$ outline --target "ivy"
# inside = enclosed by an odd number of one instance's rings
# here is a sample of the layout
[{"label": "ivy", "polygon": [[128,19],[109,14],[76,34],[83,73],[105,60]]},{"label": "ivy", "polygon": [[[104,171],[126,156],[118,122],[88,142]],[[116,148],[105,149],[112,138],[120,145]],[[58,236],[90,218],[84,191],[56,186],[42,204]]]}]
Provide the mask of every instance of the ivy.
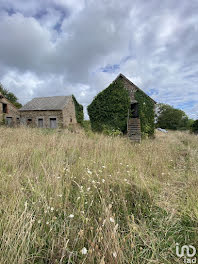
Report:
[{"label": "ivy", "polygon": [[[126,133],[127,127],[127,122],[128,112],[130,108],[130,100],[128,92],[124,87],[123,81],[119,80],[109,85],[106,89],[99,93],[88,107],[88,112],[90,119],[92,130],[100,132],[107,129],[113,129],[123,131],[121,132]],[[155,130],[154,121],[154,101],[141,90],[137,90],[135,93],[135,99],[137,100],[139,109],[139,115],[141,123],[141,131],[143,135],[146,134],[150,136],[154,134],[154,128]]]},{"label": "ivy", "polygon": [[139,115],[141,123],[141,131],[143,135],[146,134],[150,136],[154,134],[155,125],[154,124],[154,116],[155,118],[154,108],[155,104],[153,100],[142,91],[141,90],[137,90],[135,93],[135,99],[137,100],[139,109]]},{"label": "ivy", "polygon": [[118,81],[112,83],[104,90],[97,95],[92,102],[88,107],[88,113],[90,118],[91,126],[94,131],[98,131],[100,132],[107,128],[119,130],[126,133],[127,126],[127,122],[128,110],[130,105],[130,101],[128,93],[123,84],[119,79]]},{"label": "ivy", "polygon": [[83,106],[77,102],[77,101],[74,95],[72,95],[72,96],[74,103],[75,107],[76,119],[78,123],[82,125],[84,120]]}]

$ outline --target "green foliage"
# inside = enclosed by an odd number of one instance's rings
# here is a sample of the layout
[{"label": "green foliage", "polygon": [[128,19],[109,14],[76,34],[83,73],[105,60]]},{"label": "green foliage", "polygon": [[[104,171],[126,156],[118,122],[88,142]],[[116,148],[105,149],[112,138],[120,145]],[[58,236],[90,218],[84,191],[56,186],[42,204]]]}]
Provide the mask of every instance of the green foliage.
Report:
[{"label": "green foliage", "polygon": [[118,130],[122,132],[126,132],[127,126],[127,119],[130,102],[129,96],[127,90],[125,90],[123,83],[120,81],[116,81],[111,84],[104,90],[97,95],[92,102],[88,107],[88,113],[90,118],[92,129],[95,131],[103,131],[105,126],[112,130],[113,129]]},{"label": "green foliage", "polygon": [[74,95],[72,95],[73,100],[74,102],[76,115],[76,119],[79,124],[83,125],[84,118],[83,107],[82,105],[78,103]]},{"label": "green foliage", "polygon": [[155,125],[154,124],[154,116],[155,118],[154,108],[155,104],[153,100],[142,91],[141,90],[137,90],[135,94],[135,99],[137,100],[139,109],[139,115],[141,122],[141,131],[143,135],[147,135],[150,136],[154,134]]},{"label": "green foliage", "polygon": [[2,84],[0,82],[0,93],[8,100],[14,105],[15,105],[15,107],[20,108],[23,106],[18,102],[18,98],[11,92],[10,93],[7,89],[3,88]]},{"label": "green foliage", "polygon": [[114,137],[119,136],[121,136],[123,133],[118,129],[114,129],[110,128],[107,126],[103,126],[103,133],[106,135]]},{"label": "green foliage", "polygon": [[198,120],[194,121],[194,122],[191,127],[191,131],[196,134],[198,134]]},{"label": "green foliage", "polygon": [[187,116],[184,111],[180,110],[181,109],[176,109],[169,105],[165,104],[158,104],[157,117],[157,126],[165,129],[182,130],[189,129],[190,123],[190,122]]}]

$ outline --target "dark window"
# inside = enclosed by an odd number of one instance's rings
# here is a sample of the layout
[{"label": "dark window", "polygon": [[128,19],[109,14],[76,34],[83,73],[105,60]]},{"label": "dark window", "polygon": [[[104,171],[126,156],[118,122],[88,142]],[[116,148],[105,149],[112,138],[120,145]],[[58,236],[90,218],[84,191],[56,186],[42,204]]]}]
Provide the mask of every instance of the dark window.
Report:
[{"label": "dark window", "polygon": [[8,108],[7,104],[4,104],[3,102],[3,113],[8,113]]},{"label": "dark window", "polygon": [[38,126],[39,128],[43,128],[43,118],[39,118],[38,121]]},{"label": "dark window", "polygon": [[27,120],[27,125],[31,125],[32,123],[32,119],[30,118],[28,119]]},{"label": "dark window", "polygon": [[57,122],[56,118],[50,118],[50,128],[56,128],[57,126]]},{"label": "dark window", "polygon": [[72,123],[72,118],[70,118],[70,123]]},{"label": "dark window", "polygon": [[17,123],[19,124],[20,122],[20,118],[16,118]]}]

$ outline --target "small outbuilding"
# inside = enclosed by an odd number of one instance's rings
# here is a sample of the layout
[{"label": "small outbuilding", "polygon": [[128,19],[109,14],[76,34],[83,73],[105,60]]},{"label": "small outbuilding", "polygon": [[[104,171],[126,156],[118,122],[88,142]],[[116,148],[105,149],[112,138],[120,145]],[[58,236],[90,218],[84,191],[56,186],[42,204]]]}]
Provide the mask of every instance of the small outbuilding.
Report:
[{"label": "small outbuilding", "polygon": [[83,107],[78,103],[73,95],[69,96],[63,96],[43,97],[35,98],[23,106],[20,110],[21,124],[27,126],[43,128],[63,128],[67,127],[72,124],[80,123],[79,116],[83,119]]}]

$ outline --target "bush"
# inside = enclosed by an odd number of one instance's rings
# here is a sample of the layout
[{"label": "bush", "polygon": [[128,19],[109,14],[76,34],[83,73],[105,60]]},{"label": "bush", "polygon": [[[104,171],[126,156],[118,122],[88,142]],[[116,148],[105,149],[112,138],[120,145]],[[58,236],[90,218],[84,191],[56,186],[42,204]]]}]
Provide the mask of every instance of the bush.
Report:
[{"label": "bush", "polygon": [[195,121],[194,121],[193,125],[192,123],[191,131],[196,134],[198,134],[198,120],[197,120]]}]

